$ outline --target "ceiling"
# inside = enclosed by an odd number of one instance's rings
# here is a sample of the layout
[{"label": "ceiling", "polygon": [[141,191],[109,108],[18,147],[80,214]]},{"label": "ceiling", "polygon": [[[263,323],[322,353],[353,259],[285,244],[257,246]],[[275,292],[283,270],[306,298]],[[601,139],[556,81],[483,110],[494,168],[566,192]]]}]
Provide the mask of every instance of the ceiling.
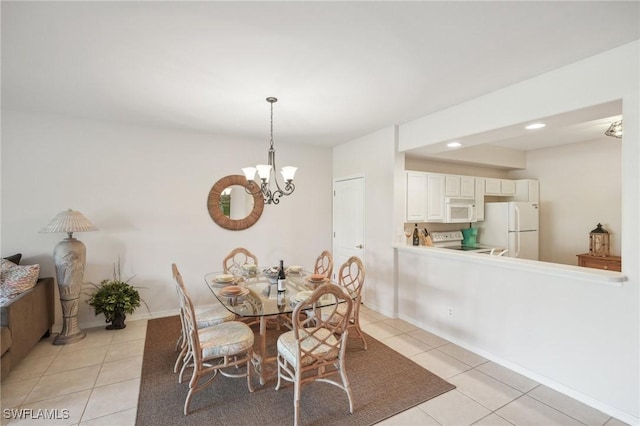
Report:
[{"label": "ceiling", "polygon": [[118,122],[267,140],[269,128],[269,95],[280,98],[274,106],[274,132],[276,141],[334,146],[391,125],[407,122],[640,38],[639,1],[535,2],[418,2],[367,2],[55,2],[1,1],[2,109],[51,113]]},{"label": "ceiling", "polygon": [[[618,100],[546,117],[540,117],[535,120],[477,134],[466,136],[456,140],[462,146],[453,148],[447,146],[447,141],[407,151],[408,156],[466,163],[474,163],[473,158],[477,159],[479,164],[484,163],[483,157],[497,152],[492,148],[497,147],[503,148],[500,152],[504,154],[506,149],[516,151],[529,151],[575,143],[598,140],[607,140],[612,141],[612,137],[605,135],[611,124],[622,119],[622,101]],[[545,124],[544,128],[528,130],[526,126],[533,123],[541,123]]]}]

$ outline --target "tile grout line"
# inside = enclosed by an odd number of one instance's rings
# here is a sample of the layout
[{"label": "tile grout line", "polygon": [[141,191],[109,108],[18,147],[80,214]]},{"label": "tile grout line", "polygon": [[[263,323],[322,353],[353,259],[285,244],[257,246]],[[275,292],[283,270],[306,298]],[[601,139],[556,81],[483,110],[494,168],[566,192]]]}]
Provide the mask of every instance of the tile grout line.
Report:
[{"label": "tile grout line", "polygon": [[[481,419],[493,414],[503,419],[509,423],[514,424],[500,416],[496,411],[501,409],[526,395],[556,411],[569,417],[583,424],[585,424],[566,413],[539,400],[528,394],[530,392],[540,386],[540,383],[533,388],[526,392],[523,392],[504,382],[476,368],[491,361],[487,360],[475,366],[470,365],[456,357],[440,350],[438,348],[451,343],[449,342],[436,347],[432,347],[432,349],[413,355],[416,356],[422,353],[430,352],[436,350],[441,354],[442,354],[456,360],[469,367],[470,368],[445,379],[448,381],[452,378],[456,377],[474,370],[483,375],[493,379],[515,390],[521,394],[512,400],[502,405],[494,410],[486,406],[461,390],[456,389],[462,394],[489,411],[487,415],[475,421],[474,424],[481,420]],[[404,331],[400,330],[390,324],[384,324],[401,332],[400,334],[390,336],[384,339],[379,339],[383,344],[385,340],[394,337],[405,335],[409,337],[408,333],[416,330]],[[387,346],[404,356],[406,356],[388,345]]]},{"label": "tile grout line", "polygon": [[[565,412],[558,408],[551,405],[546,402],[541,400],[533,395],[529,395],[529,393],[543,385],[539,383],[539,385],[526,392],[525,395],[546,406],[568,417],[573,419],[582,424],[587,425],[584,422],[574,417],[570,414]],[[602,413],[608,416],[608,419],[600,426],[603,426],[614,417],[609,416],[605,413]],[[590,409],[600,412],[600,411],[588,406],[586,406]]]}]

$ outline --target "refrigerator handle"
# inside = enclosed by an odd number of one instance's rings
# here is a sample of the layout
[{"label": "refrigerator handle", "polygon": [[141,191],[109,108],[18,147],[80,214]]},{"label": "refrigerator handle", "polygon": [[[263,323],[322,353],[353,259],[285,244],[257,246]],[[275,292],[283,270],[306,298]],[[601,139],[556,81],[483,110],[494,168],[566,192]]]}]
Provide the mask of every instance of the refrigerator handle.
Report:
[{"label": "refrigerator handle", "polygon": [[516,251],[514,255],[514,257],[518,258],[519,257],[520,249],[520,241],[521,243],[520,234],[520,211],[517,205],[514,205],[515,217],[515,233],[516,239],[515,243],[516,247]]}]

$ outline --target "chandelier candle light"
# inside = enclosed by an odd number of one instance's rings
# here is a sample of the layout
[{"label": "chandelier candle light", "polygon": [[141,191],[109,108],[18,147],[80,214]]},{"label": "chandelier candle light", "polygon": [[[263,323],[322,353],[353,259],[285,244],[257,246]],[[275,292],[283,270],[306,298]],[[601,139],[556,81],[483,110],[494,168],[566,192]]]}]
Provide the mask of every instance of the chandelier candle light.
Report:
[{"label": "chandelier candle light", "polygon": [[[274,97],[269,97],[265,100],[270,103],[271,111],[270,146],[268,153],[268,164],[264,165],[258,165],[255,167],[246,167],[242,169],[248,182],[245,188],[248,193],[255,194],[262,193],[266,204],[279,204],[281,196],[287,196],[294,192],[295,186],[293,182],[294,177],[297,167],[285,166],[280,170],[285,181],[284,189],[280,186],[276,174],[271,180],[271,173],[276,169],[275,156],[275,151],[273,141],[273,105],[278,99]],[[271,181],[275,182],[275,189],[271,190]],[[254,181],[256,177],[256,171],[260,181]]]},{"label": "chandelier candle light", "polygon": [[86,256],[86,249],[84,244],[73,237],[73,232],[95,231],[99,229],[79,212],[69,209],[58,214],[40,233],[56,233],[65,232],[69,236],[57,244],[54,250],[54,261],[63,317],[63,327],[61,332],[53,341],[53,345],[61,345],[75,342],[84,338],[87,334],[79,328],[77,315],[80,294],[83,282],[83,278]]}]

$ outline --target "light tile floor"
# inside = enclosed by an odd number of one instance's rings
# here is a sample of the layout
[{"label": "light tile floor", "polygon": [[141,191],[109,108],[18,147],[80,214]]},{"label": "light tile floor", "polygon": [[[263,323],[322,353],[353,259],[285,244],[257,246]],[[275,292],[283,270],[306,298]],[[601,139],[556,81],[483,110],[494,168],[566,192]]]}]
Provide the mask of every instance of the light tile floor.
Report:
[{"label": "light tile floor", "polygon": [[[559,425],[618,426],[624,423],[481,357],[441,338],[398,319],[390,319],[363,306],[361,310],[361,324],[365,332],[457,386],[457,388],[380,423],[385,426],[398,425],[451,425],[456,426],[479,425],[531,425],[542,426]],[[2,425],[44,424],[63,425],[135,425],[146,325],[146,321],[130,321],[125,330],[111,331],[100,328],[88,329],[86,338],[75,344],[64,346],[52,346],[52,338],[41,341],[27,357],[1,384]],[[24,409],[21,413],[32,413],[36,417],[43,409],[58,416],[59,420],[11,419],[11,408]]]}]

